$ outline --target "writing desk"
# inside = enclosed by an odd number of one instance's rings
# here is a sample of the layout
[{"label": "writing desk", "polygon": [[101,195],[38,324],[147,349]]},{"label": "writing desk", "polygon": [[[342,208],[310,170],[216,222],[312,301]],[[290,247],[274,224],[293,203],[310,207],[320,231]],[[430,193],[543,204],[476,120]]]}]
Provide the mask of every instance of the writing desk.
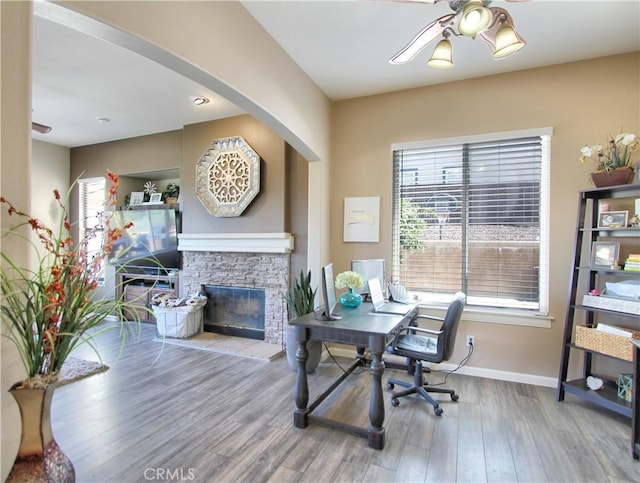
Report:
[{"label": "writing desk", "polygon": [[640,369],[640,339],[631,339],[633,346],[633,368],[632,391],[632,433],[631,448],[633,458],[637,460],[640,459],[640,389],[639,385]]},{"label": "writing desk", "polygon": [[[296,354],[298,365],[295,393],[295,407],[293,422],[295,427],[304,428],[311,423],[334,429],[341,430],[368,440],[368,446],[375,449],[383,449],[385,431],[383,426],[385,414],[382,387],[382,377],[384,370],[384,363],[382,356],[386,347],[400,328],[409,325],[418,312],[417,304],[404,316],[373,313],[371,303],[364,303],[356,308],[340,308],[336,314],[343,317],[339,320],[324,321],[316,320],[314,314],[308,314],[289,322],[295,329],[298,346]],[[368,364],[363,356],[358,357],[348,370],[343,374],[322,394],[310,404],[307,375],[305,368],[308,355],[306,344],[308,340],[318,340],[353,345],[359,348],[366,347],[371,352],[370,370],[372,381],[369,410],[370,427],[363,428],[311,414],[315,408],[358,367]]]}]

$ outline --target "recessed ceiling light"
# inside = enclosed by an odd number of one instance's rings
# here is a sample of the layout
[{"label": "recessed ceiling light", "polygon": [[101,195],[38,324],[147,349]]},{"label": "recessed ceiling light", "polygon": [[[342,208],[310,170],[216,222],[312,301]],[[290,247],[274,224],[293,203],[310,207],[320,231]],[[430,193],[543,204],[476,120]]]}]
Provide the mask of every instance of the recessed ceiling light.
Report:
[{"label": "recessed ceiling light", "polygon": [[209,99],[205,97],[201,96],[198,96],[193,98],[193,103],[196,105],[201,105],[209,103]]},{"label": "recessed ceiling light", "polygon": [[111,120],[109,118],[103,117],[97,117],[96,120],[101,123],[109,123]]}]

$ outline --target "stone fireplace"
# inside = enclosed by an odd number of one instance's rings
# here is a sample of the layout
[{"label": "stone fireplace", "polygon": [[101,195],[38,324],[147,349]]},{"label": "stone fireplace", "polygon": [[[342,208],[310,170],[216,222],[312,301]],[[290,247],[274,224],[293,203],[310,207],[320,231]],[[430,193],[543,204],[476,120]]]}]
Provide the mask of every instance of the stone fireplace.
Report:
[{"label": "stone fireplace", "polygon": [[264,289],[264,342],[282,345],[287,321],[287,308],[282,296],[288,289],[287,282],[290,271],[290,254],[293,248],[293,237],[287,233],[270,233],[266,234],[179,234],[179,250],[183,253],[181,277],[181,290],[184,295],[199,292],[201,285],[245,289]]}]

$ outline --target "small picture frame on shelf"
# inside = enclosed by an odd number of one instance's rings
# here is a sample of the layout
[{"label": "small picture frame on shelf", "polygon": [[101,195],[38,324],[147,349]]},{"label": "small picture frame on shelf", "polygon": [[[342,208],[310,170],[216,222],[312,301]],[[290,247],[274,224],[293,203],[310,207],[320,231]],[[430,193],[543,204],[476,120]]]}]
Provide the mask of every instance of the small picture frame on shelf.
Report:
[{"label": "small picture frame on shelf", "polygon": [[627,226],[628,220],[628,211],[607,211],[599,214],[598,219],[598,228],[623,228]]},{"label": "small picture frame on shelf", "polygon": [[149,203],[154,204],[161,204],[162,202],[162,193],[154,193],[150,195],[150,198]]},{"label": "small picture frame on shelf", "polygon": [[143,204],[144,196],[144,192],[132,192],[130,198],[130,206],[139,205]]},{"label": "small picture frame on shelf", "polygon": [[593,242],[591,256],[591,266],[595,268],[612,268],[618,259],[620,244],[617,242]]}]

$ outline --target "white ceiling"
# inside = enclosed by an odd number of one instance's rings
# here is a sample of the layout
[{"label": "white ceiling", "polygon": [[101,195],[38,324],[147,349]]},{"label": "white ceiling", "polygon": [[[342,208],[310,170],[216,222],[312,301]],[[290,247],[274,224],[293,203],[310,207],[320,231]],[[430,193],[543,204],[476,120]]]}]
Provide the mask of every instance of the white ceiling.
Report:
[{"label": "white ceiling", "polygon": [[[446,2],[436,4],[383,0],[311,1],[284,1],[242,1],[243,5],[330,98],[338,100],[616,54],[640,51],[640,0],[611,1],[607,0],[534,0],[520,3],[496,1],[492,5],[506,8],[513,18],[515,28],[528,44],[523,49],[506,59],[494,61],[484,43],[467,38],[452,38],[455,68],[438,71],[425,66],[434,46],[429,44],[410,64],[392,65],[387,61],[428,23],[452,11]],[[243,113],[239,108],[200,85],[132,52],[43,18],[36,7],[34,23],[33,80],[33,121],[53,127],[49,134],[32,133],[35,139],[70,147],[79,146],[179,129],[188,124],[227,117]],[[213,101],[197,108],[190,102],[194,95],[205,95]],[[109,118],[111,122],[98,122],[99,117]]]}]

